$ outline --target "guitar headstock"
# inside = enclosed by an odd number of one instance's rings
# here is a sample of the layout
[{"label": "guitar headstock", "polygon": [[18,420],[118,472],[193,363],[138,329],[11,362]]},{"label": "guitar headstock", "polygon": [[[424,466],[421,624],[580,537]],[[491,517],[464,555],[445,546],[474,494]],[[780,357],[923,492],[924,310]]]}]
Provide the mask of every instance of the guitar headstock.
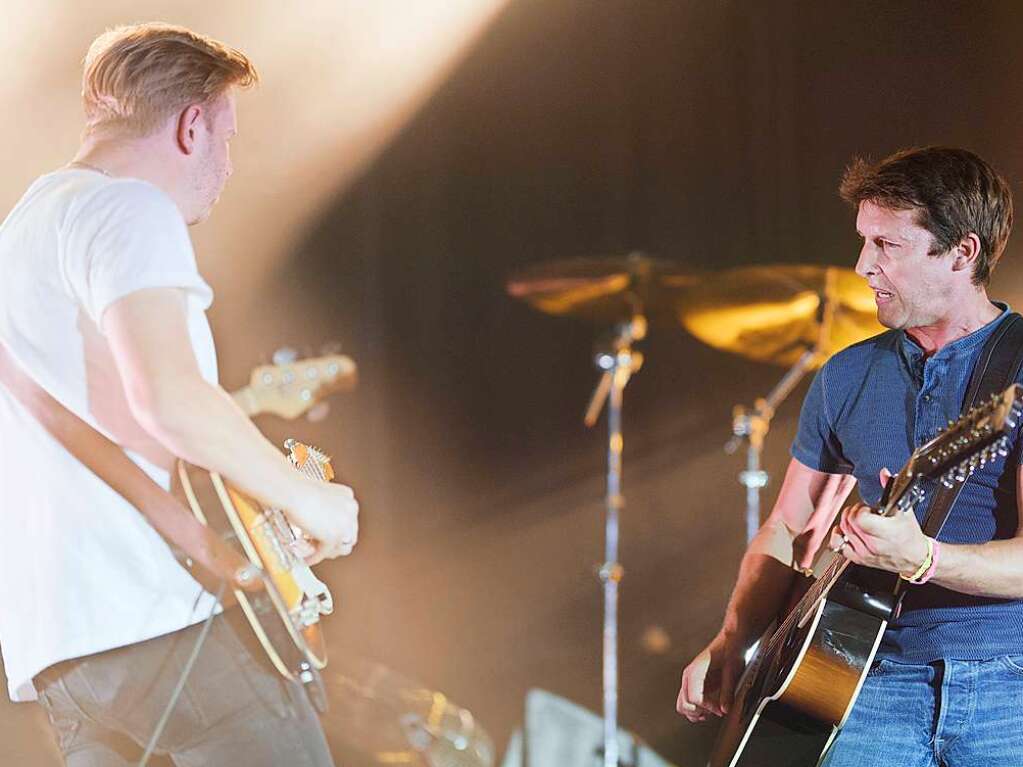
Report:
[{"label": "guitar headstock", "polygon": [[892,481],[892,491],[886,495],[890,498],[898,498],[917,478],[939,479],[947,487],[952,487],[955,482],[963,482],[975,471],[998,457],[1007,455],[1009,434],[1016,425],[1023,410],[1023,387],[1013,384],[1001,393],[993,396],[950,424],[942,433],[915,451],[904,469]]},{"label": "guitar headstock", "polygon": [[244,389],[244,406],[249,415],[272,413],[287,419],[294,419],[303,414],[324,398],[336,392],[354,388],[357,381],[357,365],[350,357],[343,355],[330,355],[281,364],[259,366],[252,372],[249,386]]},{"label": "guitar headstock", "polygon": [[285,447],[289,452],[289,460],[297,469],[308,476],[325,481],[331,481],[335,477],[330,457],[317,448],[290,438],[285,441]]}]

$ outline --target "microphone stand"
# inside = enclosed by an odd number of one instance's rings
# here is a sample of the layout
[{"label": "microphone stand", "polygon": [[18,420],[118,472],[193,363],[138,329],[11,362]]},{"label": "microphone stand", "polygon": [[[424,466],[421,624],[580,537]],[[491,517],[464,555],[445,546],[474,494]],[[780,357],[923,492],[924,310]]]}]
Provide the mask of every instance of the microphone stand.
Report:
[{"label": "microphone stand", "polygon": [[745,441],[747,454],[746,469],[739,474],[739,483],[746,488],[746,544],[750,543],[760,527],[760,490],[768,484],[769,474],[760,467],[763,446],[776,410],[816,362],[819,353],[814,349],[806,351],[765,398],[758,398],[751,409],[737,404],[733,409],[733,438],[725,445],[725,451],[731,455]]},{"label": "microphone stand", "polygon": [[746,544],[750,543],[760,527],[760,490],[767,484],[769,476],[761,467],[761,455],[770,424],[776,410],[804,376],[821,360],[827,357],[828,340],[832,338],[832,330],[838,305],[837,270],[829,269],[826,274],[823,290],[818,294],[818,307],[816,337],[813,346],[807,349],[766,397],[756,400],[752,411],[738,404],[733,410],[733,438],[725,445],[725,451],[730,454],[735,452],[744,440],[747,446],[747,468],[739,474],[739,481],[746,489]]},{"label": "microphone stand", "polygon": [[647,322],[643,314],[637,309],[630,321],[616,325],[611,336],[598,346],[595,358],[596,366],[603,371],[588,406],[584,419],[585,426],[594,427],[606,400],[608,404],[608,434],[605,535],[605,560],[598,572],[604,588],[603,661],[603,767],[619,767],[617,712],[618,700],[617,633],[618,585],[625,571],[618,561],[619,515],[625,504],[621,488],[623,442],[621,421],[624,391],[631,377],[643,364],[643,354],[632,349],[633,342],[641,340],[646,336]]}]

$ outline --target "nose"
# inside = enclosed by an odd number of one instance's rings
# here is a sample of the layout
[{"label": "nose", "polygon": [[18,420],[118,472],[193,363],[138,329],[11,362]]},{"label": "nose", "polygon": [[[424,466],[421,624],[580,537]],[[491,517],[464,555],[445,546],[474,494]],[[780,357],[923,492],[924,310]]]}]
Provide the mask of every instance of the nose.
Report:
[{"label": "nose", "polygon": [[876,260],[873,254],[873,248],[869,242],[864,242],[861,248],[855,268],[856,274],[865,279],[877,273]]}]

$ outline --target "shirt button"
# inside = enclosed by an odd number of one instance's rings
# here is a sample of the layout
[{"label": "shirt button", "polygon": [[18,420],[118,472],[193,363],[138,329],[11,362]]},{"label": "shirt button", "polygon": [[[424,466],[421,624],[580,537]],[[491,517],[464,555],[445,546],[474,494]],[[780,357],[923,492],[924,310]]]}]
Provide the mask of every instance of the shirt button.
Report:
[{"label": "shirt button", "polygon": [[931,395],[927,394],[926,393],[923,397],[923,401],[929,403],[931,400]]}]

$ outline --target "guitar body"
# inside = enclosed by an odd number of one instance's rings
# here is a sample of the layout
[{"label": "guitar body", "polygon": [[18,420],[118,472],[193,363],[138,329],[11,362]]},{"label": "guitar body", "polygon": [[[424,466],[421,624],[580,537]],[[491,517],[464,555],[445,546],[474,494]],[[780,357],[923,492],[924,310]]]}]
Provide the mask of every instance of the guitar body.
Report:
[{"label": "guitar body", "polygon": [[776,652],[757,656],[748,667],[739,684],[733,706],[722,725],[709,767],[814,767],[818,763],[850,712],[870,666],[887,623],[881,619],[825,597],[805,627],[793,626]]},{"label": "guitar body", "polygon": [[[708,767],[816,767],[850,714],[889,621],[896,614],[903,584],[896,575],[853,565],[843,557],[836,556],[817,580],[800,579],[789,603],[793,605],[776,629],[764,636],[757,653],[740,680],[730,712],[723,723]],[[1015,384],[970,411],[929,442],[916,449],[904,467],[885,486],[877,513],[884,516],[910,513],[924,497],[923,480],[940,480],[947,488],[964,481],[978,467],[1008,454],[1008,436],[1023,411],[1023,388]]]},{"label": "guitar body", "polygon": [[325,641],[319,623],[320,615],[330,613],[333,608],[329,590],[312,575],[307,565],[288,551],[288,544],[295,539],[294,531],[279,511],[267,509],[216,474],[178,462],[178,478],[192,511],[200,521],[214,529],[263,572],[266,589],[254,594],[235,589],[234,593],[245,615],[273,665],[286,678],[309,682],[313,671],[325,668],[327,661]]}]

